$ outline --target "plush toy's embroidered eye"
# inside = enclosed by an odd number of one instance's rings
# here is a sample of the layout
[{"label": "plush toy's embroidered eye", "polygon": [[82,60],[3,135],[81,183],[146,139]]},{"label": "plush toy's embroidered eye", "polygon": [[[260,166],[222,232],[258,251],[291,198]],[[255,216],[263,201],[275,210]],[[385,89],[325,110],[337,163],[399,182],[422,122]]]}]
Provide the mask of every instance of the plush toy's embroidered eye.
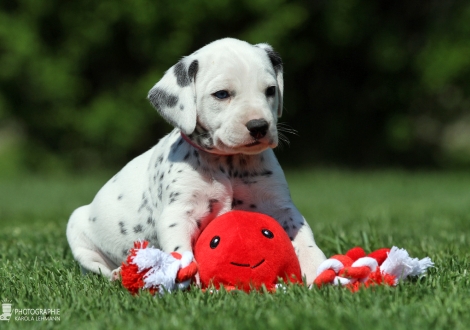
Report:
[{"label": "plush toy's embroidered eye", "polygon": [[229,97],[230,96],[228,92],[224,90],[219,90],[221,91],[218,91],[212,94],[214,96],[218,99],[225,99]]},{"label": "plush toy's embroidered eye", "polygon": [[218,236],[214,236],[211,241],[210,244],[211,249],[214,249],[219,245],[220,241],[220,237]]},{"label": "plush toy's embroidered eye", "polygon": [[271,239],[275,236],[274,235],[270,230],[266,229],[262,229],[262,231],[261,231],[264,236],[270,239]]},{"label": "plush toy's embroidered eye", "polygon": [[267,88],[266,91],[266,96],[274,96],[276,92],[276,88],[275,86],[271,86]]}]

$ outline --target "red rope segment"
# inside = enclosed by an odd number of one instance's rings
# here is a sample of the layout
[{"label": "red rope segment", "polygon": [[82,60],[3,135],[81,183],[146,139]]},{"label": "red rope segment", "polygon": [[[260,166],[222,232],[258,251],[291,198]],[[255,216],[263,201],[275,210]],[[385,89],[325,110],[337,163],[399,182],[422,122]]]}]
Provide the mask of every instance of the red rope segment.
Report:
[{"label": "red rope segment", "polygon": [[379,267],[386,259],[391,249],[385,248],[377,250],[367,255],[361,247],[355,247],[350,250],[344,255],[335,255],[321,264],[316,278],[314,284],[320,287],[326,284],[339,285],[343,285],[347,287],[352,291],[356,291],[362,286],[368,287],[374,285],[386,284],[391,285],[395,285],[395,276],[387,274],[382,274]]}]

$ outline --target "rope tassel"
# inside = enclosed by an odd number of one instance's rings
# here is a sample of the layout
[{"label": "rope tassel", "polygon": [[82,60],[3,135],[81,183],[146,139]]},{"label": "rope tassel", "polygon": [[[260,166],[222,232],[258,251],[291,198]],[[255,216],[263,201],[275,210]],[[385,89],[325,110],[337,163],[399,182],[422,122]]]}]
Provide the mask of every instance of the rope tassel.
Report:
[{"label": "rope tassel", "polygon": [[131,250],[126,262],[121,265],[121,273],[122,283],[132,294],[136,294],[142,289],[147,289],[153,294],[157,292],[161,294],[178,290],[185,290],[190,284],[192,279],[197,272],[197,266],[193,259],[193,255],[191,251],[186,251],[181,254],[176,252],[166,253],[161,250],[151,247],[149,249],[147,241],[139,241],[134,243],[134,248]]}]

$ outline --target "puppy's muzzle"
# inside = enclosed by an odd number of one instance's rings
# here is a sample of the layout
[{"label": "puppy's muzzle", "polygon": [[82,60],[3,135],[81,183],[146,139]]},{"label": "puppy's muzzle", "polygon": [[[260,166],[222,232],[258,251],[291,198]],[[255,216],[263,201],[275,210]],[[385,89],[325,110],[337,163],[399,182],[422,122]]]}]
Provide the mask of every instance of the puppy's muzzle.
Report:
[{"label": "puppy's muzzle", "polygon": [[269,123],[264,119],[255,119],[248,121],[245,125],[249,131],[251,136],[255,139],[257,140],[263,138],[267,133],[269,127]]}]

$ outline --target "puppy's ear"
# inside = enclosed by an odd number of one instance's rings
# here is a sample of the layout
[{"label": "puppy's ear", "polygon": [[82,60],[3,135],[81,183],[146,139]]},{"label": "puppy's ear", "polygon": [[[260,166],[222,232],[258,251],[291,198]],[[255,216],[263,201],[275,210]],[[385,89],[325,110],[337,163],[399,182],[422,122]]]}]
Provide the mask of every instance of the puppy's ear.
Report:
[{"label": "puppy's ear", "polygon": [[189,135],[194,131],[196,124],[196,96],[195,81],[199,66],[198,60],[194,58],[185,57],[167,71],[159,82],[149,91],[148,98],[152,104],[162,116],[172,125],[180,129],[184,134]]},{"label": "puppy's ear", "polygon": [[282,60],[280,56],[269,44],[265,43],[254,45],[265,50],[270,61],[274,69],[279,89],[278,98],[278,114],[277,112],[278,117],[282,117],[283,105],[283,89],[284,85],[283,78],[283,65]]}]

